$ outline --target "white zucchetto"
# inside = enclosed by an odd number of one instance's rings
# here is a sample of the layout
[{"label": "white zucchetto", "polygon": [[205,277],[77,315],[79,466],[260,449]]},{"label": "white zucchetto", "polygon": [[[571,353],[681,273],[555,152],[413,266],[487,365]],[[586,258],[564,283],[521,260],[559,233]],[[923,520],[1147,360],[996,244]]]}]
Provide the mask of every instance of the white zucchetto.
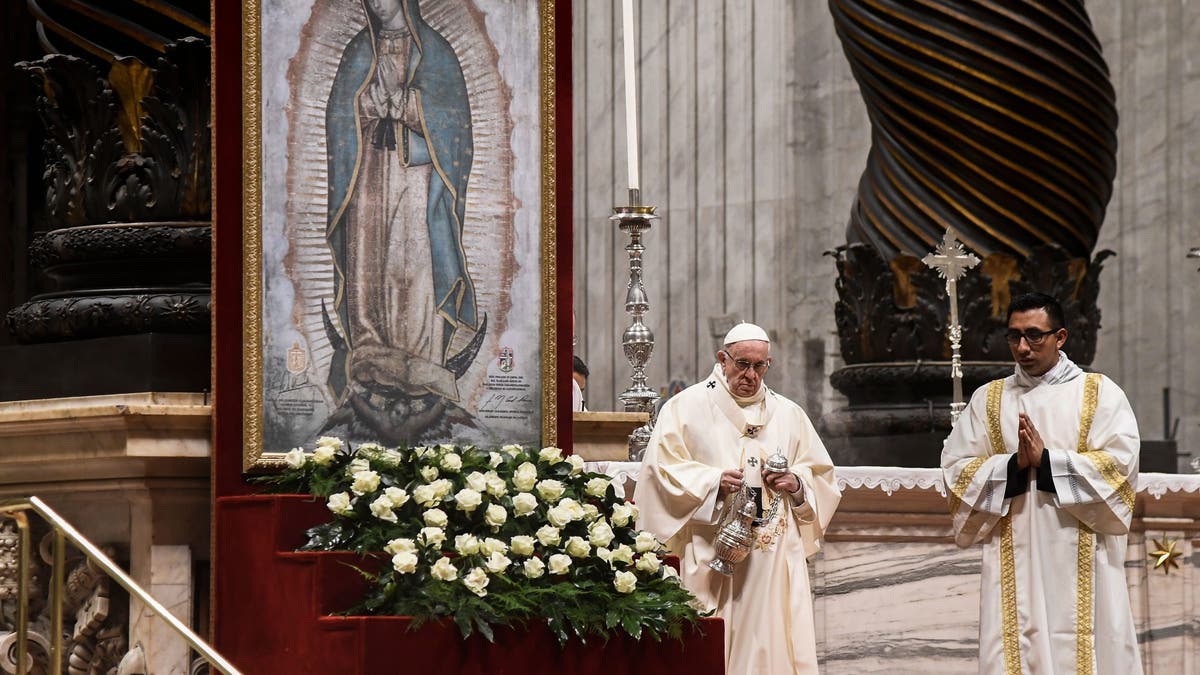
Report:
[{"label": "white zucchetto", "polygon": [[739,342],[749,340],[756,340],[771,343],[765,330],[754,324],[744,322],[736,325],[727,333],[724,339],[723,345],[728,345]]}]

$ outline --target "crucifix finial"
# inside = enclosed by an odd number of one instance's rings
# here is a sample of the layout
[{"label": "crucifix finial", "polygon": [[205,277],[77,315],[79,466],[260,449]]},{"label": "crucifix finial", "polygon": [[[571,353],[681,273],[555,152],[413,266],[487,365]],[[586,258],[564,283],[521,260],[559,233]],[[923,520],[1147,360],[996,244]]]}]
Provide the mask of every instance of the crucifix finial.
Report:
[{"label": "crucifix finial", "polygon": [[956,238],[953,228],[947,228],[941,244],[931,253],[926,255],[922,260],[925,265],[938,271],[941,277],[949,281],[956,281],[968,270],[972,268],[980,262],[979,258],[964,249],[961,243]]}]

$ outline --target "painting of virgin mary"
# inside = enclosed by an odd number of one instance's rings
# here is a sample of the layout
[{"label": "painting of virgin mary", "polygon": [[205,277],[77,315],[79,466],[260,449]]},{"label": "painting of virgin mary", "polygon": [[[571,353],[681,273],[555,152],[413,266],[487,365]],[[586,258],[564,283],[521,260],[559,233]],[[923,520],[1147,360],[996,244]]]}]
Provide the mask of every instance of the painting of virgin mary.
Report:
[{"label": "painting of virgin mary", "polygon": [[[474,287],[461,241],[473,152],[471,114],[462,67],[447,40],[422,19],[418,0],[364,0],[369,22],[347,45],[332,85],[327,111],[329,166],[329,244],[335,264],[335,296],[324,317],[334,351],[328,380],[343,413],[379,422],[399,405],[405,414],[398,431],[416,431],[422,417],[439,415],[459,399],[456,381],[476,357],[483,334],[479,326]],[[456,331],[470,331],[475,338],[458,354],[447,353]]]},{"label": "painting of virgin mary", "polygon": [[[541,132],[537,2],[504,0],[284,0],[263,7],[263,234],[263,444],[268,451],[285,451],[323,435],[388,444],[531,442],[541,436]],[[497,365],[501,348],[513,352],[508,371]],[[294,372],[285,369],[284,357],[294,360]]]}]

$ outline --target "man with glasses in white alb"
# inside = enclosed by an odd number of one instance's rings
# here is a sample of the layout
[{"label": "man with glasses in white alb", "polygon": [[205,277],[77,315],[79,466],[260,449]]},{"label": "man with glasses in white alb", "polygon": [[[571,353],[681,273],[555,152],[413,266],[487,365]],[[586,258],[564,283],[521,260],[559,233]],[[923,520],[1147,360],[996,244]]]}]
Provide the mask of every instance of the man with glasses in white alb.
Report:
[{"label": "man with glasses in white alb", "polygon": [[1052,297],[1036,292],[1017,297],[1009,307],[1006,338],[1016,364],[1013,375],[978,389],[945,442],[941,462],[950,500],[957,545],[964,547],[983,542],[979,647],[979,673],[1085,673],[1130,675],[1142,673],[1125,574],[1126,542],[1134,506],[1140,441],[1135,417],[1122,390],[1103,374],[1082,372],[1061,350],[1068,337],[1061,305]]},{"label": "man with glasses in white alb", "polygon": [[[741,323],[728,332],[710,376],[667,400],[660,412],[640,470],[634,500],[640,511],[638,526],[658,536],[679,558],[683,584],[725,621],[726,672],[783,675],[817,672],[811,591],[805,560],[816,553],[840,498],[831,461],[809,418],[798,405],[768,389],[762,380],[771,365],[768,334],[756,325]],[[744,487],[753,487],[760,517],[749,555],[735,566],[731,576],[725,576],[708,566],[716,556],[713,545],[724,513],[740,501],[732,497]],[[787,469],[776,473],[763,470],[766,460],[777,453],[785,457]],[[774,511],[762,507],[780,499]]]}]

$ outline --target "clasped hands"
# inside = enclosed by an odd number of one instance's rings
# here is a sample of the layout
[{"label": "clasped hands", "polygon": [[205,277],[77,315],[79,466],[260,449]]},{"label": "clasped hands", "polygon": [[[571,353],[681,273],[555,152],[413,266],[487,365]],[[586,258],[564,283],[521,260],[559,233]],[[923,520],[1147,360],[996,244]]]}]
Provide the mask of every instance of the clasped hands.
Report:
[{"label": "clasped hands", "polygon": [[1040,434],[1027,415],[1022,412],[1019,416],[1019,442],[1017,452],[1018,469],[1024,470],[1031,466],[1039,467],[1045,446]]},{"label": "clasped hands", "polygon": [[[777,492],[786,492],[790,494],[796,493],[800,487],[799,479],[791,471],[779,472],[768,472],[764,468],[761,472],[765,486]],[[733,493],[742,488],[744,473],[739,469],[729,469],[722,472],[720,484],[720,490],[725,493]]]}]

